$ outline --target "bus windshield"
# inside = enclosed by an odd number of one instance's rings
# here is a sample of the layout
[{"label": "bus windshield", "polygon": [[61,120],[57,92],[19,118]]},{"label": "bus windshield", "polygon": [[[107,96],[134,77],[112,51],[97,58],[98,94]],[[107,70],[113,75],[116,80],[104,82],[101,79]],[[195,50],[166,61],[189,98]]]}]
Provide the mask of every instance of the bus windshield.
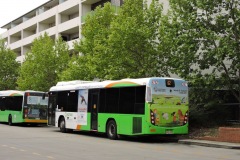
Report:
[{"label": "bus windshield", "polygon": [[32,119],[46,119],[47,117],[47,113],[48,97],[44,95],[46,93],[26,93],[25,95],[24,114],[25,118]]}]

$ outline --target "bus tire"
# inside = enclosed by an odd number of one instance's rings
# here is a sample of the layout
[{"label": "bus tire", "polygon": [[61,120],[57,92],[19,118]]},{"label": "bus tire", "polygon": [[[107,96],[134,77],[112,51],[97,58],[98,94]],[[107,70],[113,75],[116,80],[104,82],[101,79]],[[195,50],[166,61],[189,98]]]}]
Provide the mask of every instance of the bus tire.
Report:
[{"label": "bus tire", "polygon": [[67,132],[66,128],[65,119],[62,117],[60,120],[60,125],[59,123],[60,130],[62,133],[66,133]]},{"label": "bus tire", "polygon": [[8,125],[10,126],[14,125],[12,123],[12,117],[13,116],[9,115],[8,120]]},{"label": "bus tire", "polygon": [[118,139],[117,130],[117,126],[115,121],[114,120],[110,120],[107,124],[107,135],[109,139],[114,140]]}]

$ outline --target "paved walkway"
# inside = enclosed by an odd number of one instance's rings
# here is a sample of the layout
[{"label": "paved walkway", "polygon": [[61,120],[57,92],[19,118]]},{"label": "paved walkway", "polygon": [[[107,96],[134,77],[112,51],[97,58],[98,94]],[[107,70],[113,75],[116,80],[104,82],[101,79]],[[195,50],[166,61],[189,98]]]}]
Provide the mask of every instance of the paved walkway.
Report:
[{"label": "paved walkway", "polygon": [[223,142],[213,141],[201,140],[185,139],[180,139],[182,140],[178,140],[178,143],[182,144],[195,145],[203,146],[212,147],[220,148],[233,149],[240,149],[240,143],[233,143]]}]

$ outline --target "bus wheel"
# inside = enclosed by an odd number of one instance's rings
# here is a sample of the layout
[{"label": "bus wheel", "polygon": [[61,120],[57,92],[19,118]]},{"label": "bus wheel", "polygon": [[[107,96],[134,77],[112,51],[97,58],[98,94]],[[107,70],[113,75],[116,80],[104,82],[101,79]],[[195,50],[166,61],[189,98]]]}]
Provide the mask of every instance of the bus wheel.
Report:
[{"label": "bus wheel", "polygon": [[107,125],[107,134],[108,138],[112,140],[116,140],[118,138],[117,131],[117,126],[115,121],[114,120],[110,120]]},{"label": "bus wheel", "polygon": [[10,115],[9,114],[8,121],[9,126],[12,126],[12,116]]},{"label": "bus wheel", "polygon": [[60,120],[60,130],[62,133],[66,133],[65,119],[62,117]]}]

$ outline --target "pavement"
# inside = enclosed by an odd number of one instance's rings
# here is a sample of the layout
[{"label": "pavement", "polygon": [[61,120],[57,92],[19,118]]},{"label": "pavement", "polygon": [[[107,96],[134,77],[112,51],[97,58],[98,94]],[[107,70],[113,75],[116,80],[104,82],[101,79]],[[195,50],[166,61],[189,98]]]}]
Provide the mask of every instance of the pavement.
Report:
[{"label": "pavement", "polygon": [[223,142],[215,141],[201,140],[185,139],[180,139],[179,138],[178,143],[183,144],[192,145],[196,145],[210,147],[220,148],[231,149],[240,149],[240,143],[235,143]]}]

